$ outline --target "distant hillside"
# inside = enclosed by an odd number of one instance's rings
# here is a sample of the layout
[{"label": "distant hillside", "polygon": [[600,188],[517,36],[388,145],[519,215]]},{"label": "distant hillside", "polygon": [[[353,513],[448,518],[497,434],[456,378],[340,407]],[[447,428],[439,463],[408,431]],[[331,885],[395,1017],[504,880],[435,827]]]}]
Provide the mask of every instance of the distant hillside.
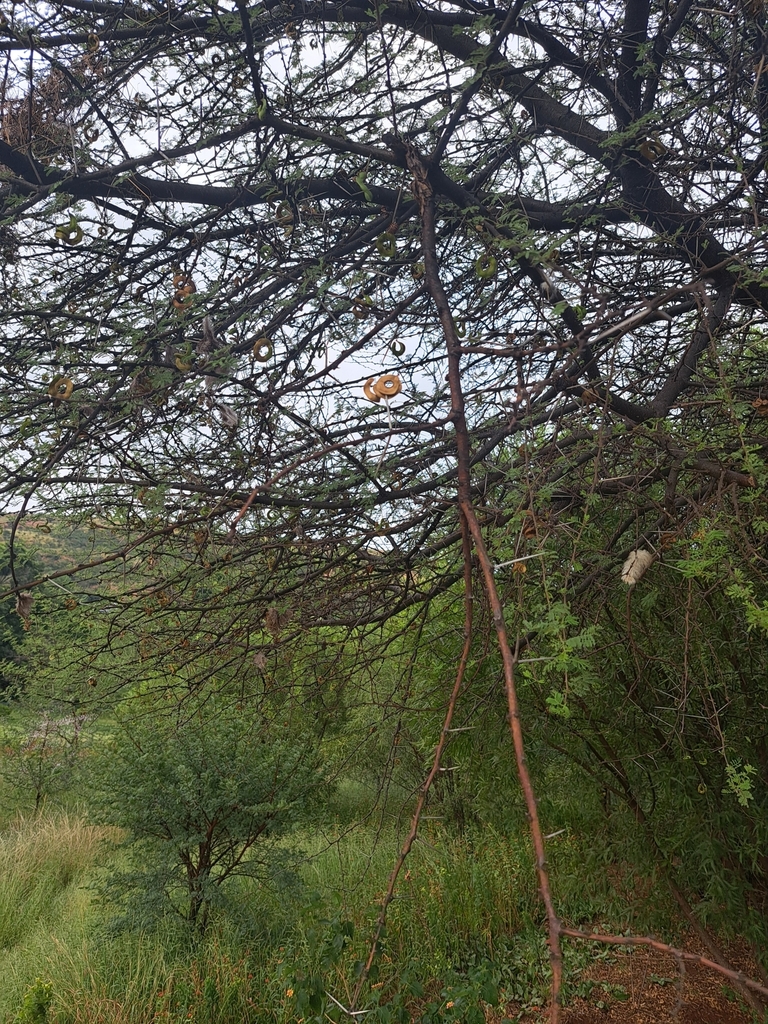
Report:
[{"label": "distant hillside", "polygon": [[[121,545],[122,538],[111,530],[97,527],[91,528],[62,519],[49,519],[38,517],[27,517],[18,525],[16,537],[18,563],[23,571],[19,574],[20,578],[30,579],[34,576],[51,574],[72,568],[95,559],[114,550]],[[0,543],[4,548],[9,542],[14,516],[0,516]]]}]

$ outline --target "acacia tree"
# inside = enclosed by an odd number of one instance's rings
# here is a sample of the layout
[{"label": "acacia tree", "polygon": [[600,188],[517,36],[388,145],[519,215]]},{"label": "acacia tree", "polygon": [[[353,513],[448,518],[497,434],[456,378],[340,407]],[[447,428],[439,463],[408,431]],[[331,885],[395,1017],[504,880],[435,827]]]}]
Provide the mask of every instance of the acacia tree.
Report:
[{"label": "acacia tree", "polygon": [[[764,324],[768,298],[764,261],[768,24],[762,3],[693,5],[692,0],[550,5],[519,0],[507,7],[471,2],[156,4],[59,0],[5,6],[0,45],[6,55],[2,103],[4,302],[3,495],[14,516],[51,509],[115,533],[114,550],[90,560],[118,568],[110,593],[122,616],[107,642],[182,663],[190,686],[205,683],[213,659],[237,665],[315,627],[364,627],[402,615],[416,623],[436,595],[464,586],[465,643],[438,750],[413,822],[439,765],[473,645],[473,584],[496,631],[518,766],[529,809],[553,957],[556,1019],[562,925],[549,892],[544,846],[523,749],[514,672],[528,644],[576,627],[550,600],[585,617],[618,590],[621,563],[631,587],[655,555],[672,549],[709,572],[712,544],[731,538],[722,574],[742,612],[730,650],[765,621],[764,513],[756,500],[765,477],[767,390]],[[622,755],[590,738],[592,770],[614,770]],[[568,706],[567,676],[547,695],[549,709]],[[549,595],[539,616],[529,614],[541,592]]]}]

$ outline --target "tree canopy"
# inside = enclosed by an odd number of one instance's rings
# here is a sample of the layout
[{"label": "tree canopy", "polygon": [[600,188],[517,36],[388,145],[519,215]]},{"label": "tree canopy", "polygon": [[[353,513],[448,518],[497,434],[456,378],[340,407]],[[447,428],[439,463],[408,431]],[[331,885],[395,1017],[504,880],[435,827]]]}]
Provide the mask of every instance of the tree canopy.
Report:
[{"label": "tree canopy", "polygon": [[[496,632],[518,762],[534,827],[542,889],[548,901],[543,846],[525,762],[515,680],[530,678],[555,726],[581,710],[586,766],[597,764],[643,815],[630,775],[649,748],[608,751],[616,695],[591,703],[602,627],[631,653],[619,668],[623,698],[648,728],[648,744],[681,757],[699,740],[723,752],[724,788],[752,799],[745,763],[768,763],[736,748],[756,710],[754,681],[766,672],[761,648],[734,659],[767,624],[764,500],[768,443],[768,282],[765,265],[768,87],[768,16],[761,0],[699,5],[690,0],[497,5],[467,0],[121,3],[100,0],[4,4],[0,48],[5,54],[0,142],[3,278],[2,494],[12,536],[23,516],[55,512],[113,538],[61,576],[81,577],[122,614],[108,645],[154,652],[193,686],[223,663],[257,665],[289,635],[304,644],[310,630],[413,626],[440,595],[464,593],[464,645],[443,738],[479,631]],[[677,602],[685,591],[730,653],[701,659],[701,693],[692,684],[660,711],[657,687],[669,686],[645,616],[665,617],[667,653],[699,634]],[[707,737],[691,740],[675,711],[691,700]],[[631,629],[643,573],[660,580]],[[737,680],[741,696],[710,705],[713,690]],[[519,665],[533,643],[548,671]],[[642,743],[636,722],[624,721],[623,743]],[[765,868],[742,883],[765,890]],[[548,906],[551,940],[559,936],[554,907]]]}]

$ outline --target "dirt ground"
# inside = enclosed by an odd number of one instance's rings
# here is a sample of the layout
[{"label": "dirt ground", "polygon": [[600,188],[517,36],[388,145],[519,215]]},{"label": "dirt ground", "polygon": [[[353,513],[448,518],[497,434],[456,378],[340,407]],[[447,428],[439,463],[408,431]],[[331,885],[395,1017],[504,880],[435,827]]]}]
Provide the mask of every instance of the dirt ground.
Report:
[{"label": "dirt ground", "polygon": [[[597,982],[588,999],[572,999],[562,1013],[562,1024],[751,1024],[752,1018],[742,1007],[725,978],[710,969],[687,961],[682,978],[674,959],[643,947],[638,947],[633,951],[617,951],[614,963],[599,961],[582,976]],[[757,980],[754,962],[741,946],[729,946],[728,953],[731,964]],[[629,996],[621,1001],[609,993],[612,986],[621,986]],[[540,1013],[528,1013],[518,1019],[528,1024],[541,1021]],[[683,946],[689,952],[704,952],[689,940]],[[505,1020],[516,1019],[517,1013],[509,1006]]]}]

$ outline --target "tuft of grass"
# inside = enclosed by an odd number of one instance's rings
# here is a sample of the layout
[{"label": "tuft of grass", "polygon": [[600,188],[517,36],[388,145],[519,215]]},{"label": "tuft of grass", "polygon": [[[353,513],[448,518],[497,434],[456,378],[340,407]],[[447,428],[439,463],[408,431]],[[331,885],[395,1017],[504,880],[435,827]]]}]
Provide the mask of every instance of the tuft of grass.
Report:
[{"label": "tuft of grass", "polygon": [[83,875],[95,862],[106,837],[106,830],[88,824],[80,817],[68,814],[58,814],[50,817],[18,818],[0,837],[0,950],[10,949],[43,924],[52,924],[59,918],[61,900],[68,888],[81,879]]},{"label": "tuft of grass", "polygon": [[[291,887],[272,890],[250,879],[238,880],[237,909],[215,919],[204,939],[195,939],[177,922],[166,918],[150,933],[108,931],[108,908],[92,900],[92,884],[106,860],[122,856],[103,841],[114,837],[73,814],[46,812],[35,820],[19,819],[0,836],[0,972],[0,1023],[12,1024],[36,979],[51,987],[50,1020],[56,1024],[273,1024],[288,1024],[300,1015],[297,996],[330,991],[345,1002],[354,983],[356,964],[366,959],[371,933],[402,835],[391,823],[351,827],[329,825],[325,836],[312,829],[290,838],[305,852],[304,866]],[[383,1006],[397,999],[415,1020],[432,1004],[477,1000],[489,986],[520,1005],[541,1003],[548,985],[548,959],[527,829],[514,832],[480,826],[458,835],[435,821],[426,821],[398,882],[369,997]],[[590,845],[567,830],[551,847],[553,882],[561,908],[576,922],[619,922],[628,909],[616,884],[608,894],[602,885],[585,886],[583,868]],[[567,953],[572,978],[596,953],[587,946],[576,944]]]}]

